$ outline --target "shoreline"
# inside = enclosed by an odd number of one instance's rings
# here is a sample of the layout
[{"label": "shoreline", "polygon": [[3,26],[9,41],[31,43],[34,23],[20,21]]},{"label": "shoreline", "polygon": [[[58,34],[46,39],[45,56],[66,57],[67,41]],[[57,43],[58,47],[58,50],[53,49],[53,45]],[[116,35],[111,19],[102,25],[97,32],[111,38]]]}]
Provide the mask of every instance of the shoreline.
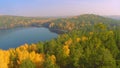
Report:
[{"label": "shoreline", "polygon": [[49,31],[50,31],[57,34],[63,34],[67,32],[66,30],[54,29],[44,26],[40,25],[35,26],[31,25],[32,26],[22,26],[16,27],[4,28],[0,28],[0,30],[7,30],[17,28],[30,27],[35,27],[39,28],[43,27],[49,29]]}]

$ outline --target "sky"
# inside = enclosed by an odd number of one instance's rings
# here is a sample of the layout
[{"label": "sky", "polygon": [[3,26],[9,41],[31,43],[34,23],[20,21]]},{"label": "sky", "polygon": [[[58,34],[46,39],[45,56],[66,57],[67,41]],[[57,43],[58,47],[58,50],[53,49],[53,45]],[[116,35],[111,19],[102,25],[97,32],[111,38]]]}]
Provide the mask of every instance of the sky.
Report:
[{"label": "sky", "polygon": [[47,16],[72,16],[84,14],[89,14],[106,15],[120,15],[120,0],[0,0],[0,15],[8,15],[25,16],[38,16],[42,17]]}]

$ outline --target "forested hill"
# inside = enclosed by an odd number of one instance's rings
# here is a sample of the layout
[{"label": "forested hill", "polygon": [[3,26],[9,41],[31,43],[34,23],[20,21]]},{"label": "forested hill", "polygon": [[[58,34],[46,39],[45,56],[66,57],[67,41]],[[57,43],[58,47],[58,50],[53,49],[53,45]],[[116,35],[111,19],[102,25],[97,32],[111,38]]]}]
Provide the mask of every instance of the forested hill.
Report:
[{"label": "forested hill", "polygon": [[70,17],[64,18],[46,18],[34,17],[30,17],[14,16],[0,16],[0,29],[7,29],[16,27],[31,26],[38,26],[36,27],[42,26],[52,29],[56,29],[67,30],[78,29],[82,27],[83,26],[90,25],[98,23],[102,23],[109,24],[113,26],[116,25],[114,26],[118,25],[116,26],[120,25],[120,21],[108,18],[103,17],[98,15],[90,14],[85,14],[83,15]]},{"label": "forested hill", "polygon": [[0,16],[0,29],[7,29],[17,27],[30,26],[32,26],[33,24],[33,26],[37,24],[41,24],[40,25],[44,23],[48,22],[52,20],[54,20],[54,18],[47,18],[33,17],[29,17],[15,16],[10,16],[4,15],[6,16],[2,15],[4,16]]},{"label": "forested hill", "polygon": [[82,27],[82,26],[86,26],[99,23],[103,23],[107,25],[108,24],[111,26],[116,26],[120,25],[120,21],[109,18],[103,17],[98,15],[90,14],[85,14],[83,15],[71,17],[65,18],[60,19],[62,18],[51,21],[50,27],[54,29],[60,29],[67,30],[78,29]]},{"label": "forested hill", "polygon": [[[27,43],[16,48],[11,48],[7,50],[0,50],[0,68],[120,68],[120,23],[119,21],[95,15],[91,15],[85,14],[87,15],[83,15],[74,17],[55,19],[46,19],[42,25],[46,26],[50,29],[57,29],[64,30],[68,30],[68,33],[63,33],[65,34],[60,35],[56,38],[49,41],[44,42],[40,42],[31,44],[27,44]],[[21,25],[21,23],[27,25],[35,22],[39,22],[36,24],[40,24],[41,19],[27,18],[22,17],[0,16],[0,25],[9,27],[9,26],[13,26],[13,27]],[[46,22],[47,20],[47,23],[44,23]]]},{"label": "forested hill", "polygon": [[103,16],[106,17],[114,19],[119,20],[120,20],[120,15],[112,15],[110,16]]}]

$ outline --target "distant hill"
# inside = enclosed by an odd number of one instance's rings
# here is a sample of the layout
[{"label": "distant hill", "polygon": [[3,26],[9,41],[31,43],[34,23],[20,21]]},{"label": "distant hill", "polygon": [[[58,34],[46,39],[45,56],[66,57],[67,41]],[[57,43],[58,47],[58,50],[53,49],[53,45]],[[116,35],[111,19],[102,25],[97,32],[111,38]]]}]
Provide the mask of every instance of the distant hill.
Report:
[{"label": "distant hill", "polygon": [[72,17],[65,18],[61,18],[51,21],[50,28],[57,29],[69,30],[76,29],[80,29],[81,27],[90,25],[99,23],[110,24],[112,26],[117,25],[115,26],[120,25],[120,21],[113,19],[101,16],[92,14],[85,14],[81,15]]},{"label": "distant hill", "polygon": [[104,16],[106,17],[118,20],[120,20],[120,15],[115,15],[111,16]]},{"label": "distant hill", "polygon": [[4,15],[0,15],[0,29],[5,29],[17,27],[28,26],[39,24],[42,24],[49,21],[53,20],[55,18],[46,18],[34,17],[30,17],[16,16]]},{"label": "distant hill", "polygon": [[83,26],[85,26],[94,24],[99,23],[103,23],[113,25],[120,25],[120,21],[113,19],[97,15],[91,14],[82,14],[84,15],[75,16],[71,17],[73,16],[67,17],[57,17],[55,18],[51,17],[47,18],[33,17],[27,17],[17,16],[1,15],[0,18],[0,29],[4,29],[18,27],[25,26],[29,26],[34,25],[32,26],[37,26],[41,25],[52,29],[58,29],[67,30],[78,29],[82,27]]}]

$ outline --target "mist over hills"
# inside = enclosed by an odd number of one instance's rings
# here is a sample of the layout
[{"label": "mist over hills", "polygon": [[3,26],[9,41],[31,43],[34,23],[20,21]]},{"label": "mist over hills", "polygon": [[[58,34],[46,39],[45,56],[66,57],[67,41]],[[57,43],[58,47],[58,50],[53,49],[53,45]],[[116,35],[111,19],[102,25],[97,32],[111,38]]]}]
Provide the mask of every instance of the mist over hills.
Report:
[{"label": "mist over hills", "polygon": [[120,20],[120,15],[109,15],[108,16],[104,16],[102,17],[112,18],[110,19]]}]

